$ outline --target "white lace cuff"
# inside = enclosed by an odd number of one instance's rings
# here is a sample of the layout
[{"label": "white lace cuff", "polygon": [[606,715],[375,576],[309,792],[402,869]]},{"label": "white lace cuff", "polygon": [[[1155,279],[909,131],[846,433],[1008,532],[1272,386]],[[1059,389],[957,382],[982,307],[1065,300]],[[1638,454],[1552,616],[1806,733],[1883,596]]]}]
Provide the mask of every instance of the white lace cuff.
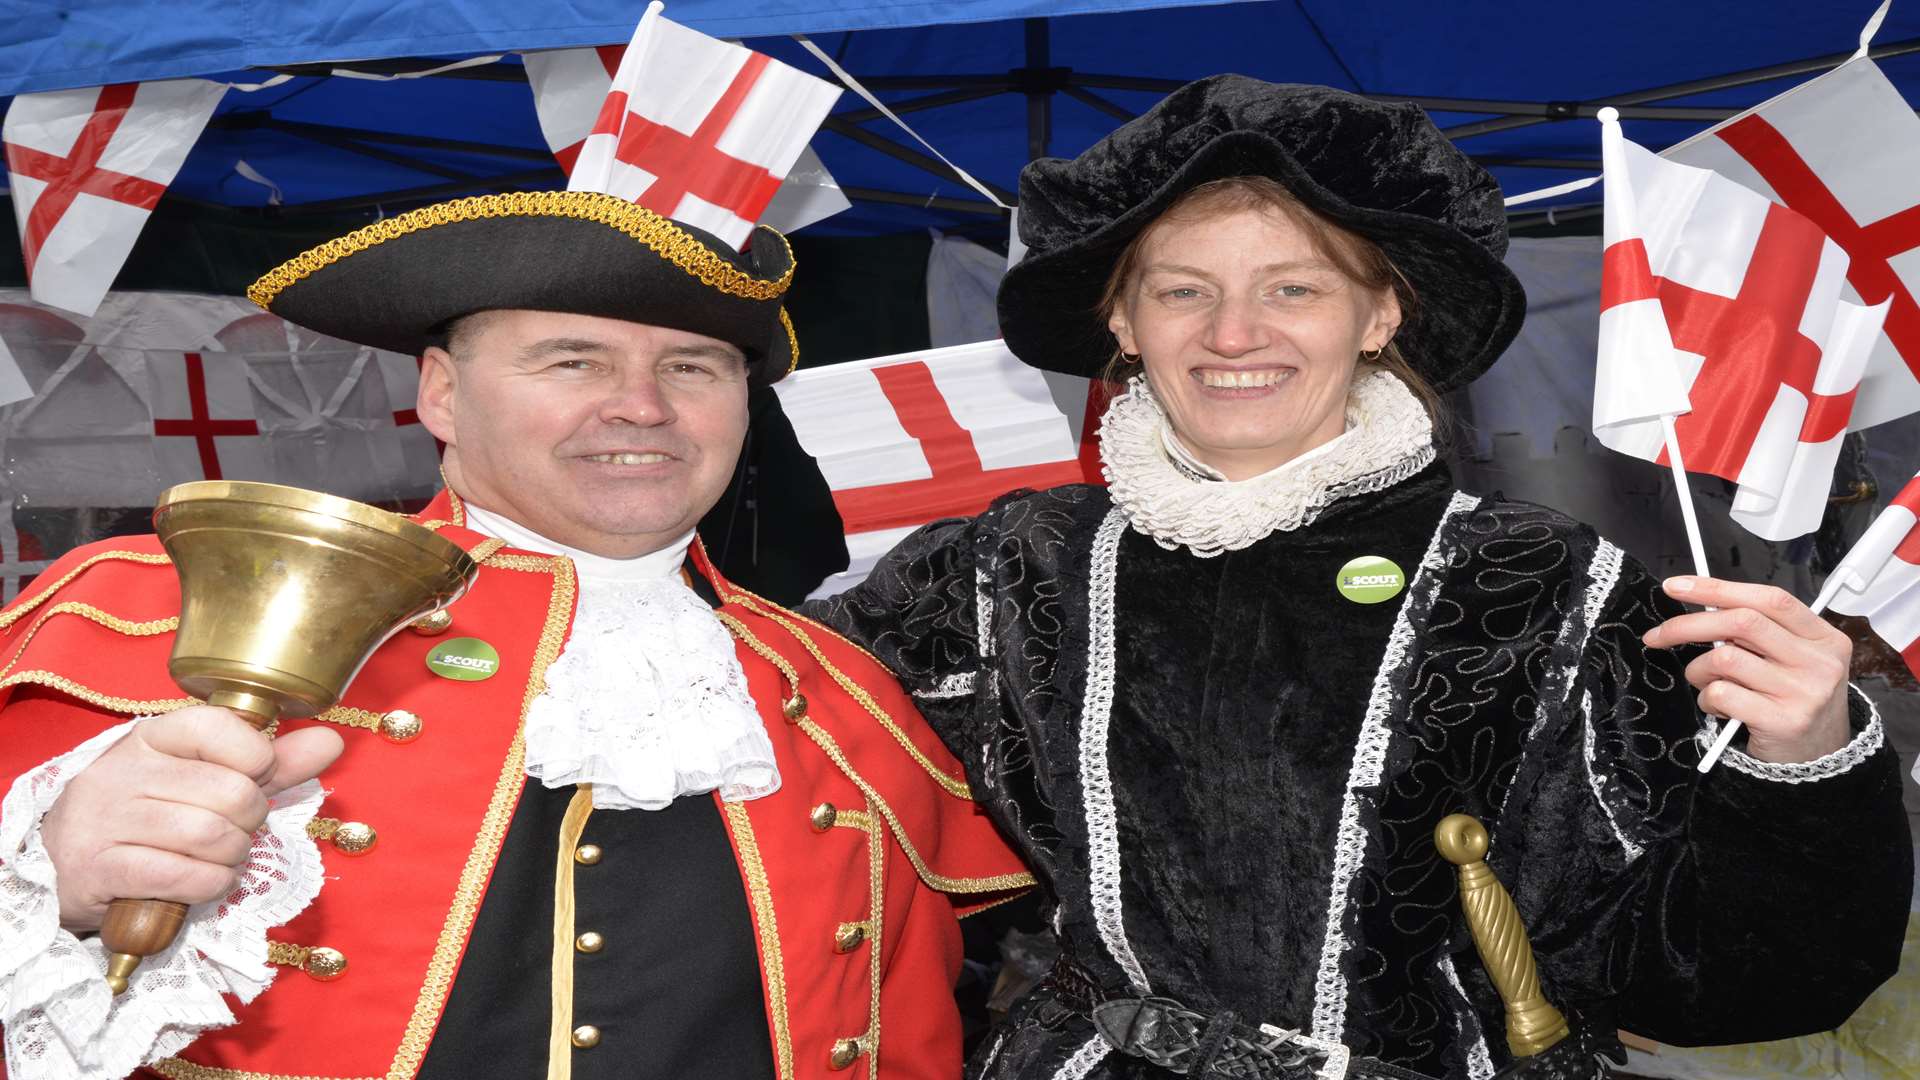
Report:
[{"label": "white lace cuff", "polygon": [[[1820,781],[1846,773],[1869,758],[1880,749],[1884,741],[1882,720],[1874,703],[1856,687],[1849,685],[1850,698],[1865,705],[1868,720],[1846,745],[1819,758],[1800,763],[1778,763],[1762,761],[1730,746],[1724,753],[1723,762],[1736,771],[1763,780],[1796,784]],[[1718,735],[1717,721],[1701,732],[1707,746]]]},{"label": "white lace cuff", "polygon": [[135,720],[117,726],[17,779],[0,803],[0,1027],[4,1028],[6,1074],[14,1080],[117,1080],[142,1065],[177,1052],[205,1030],[234,1022],[223,993],[247,1003],[271,982],[276,971],[267,964],[266,930],[285,924],[308,906],[319,890],[322,870],[317,845],[305,832],[324,795],[314,780],[277,795],[265,825],[255,836],[244,879],[227,897],[191,907],[181,934],[168,949],[143,961],[124,995],[114,998],[105,986],[105,949],[94,935],[83,940],[60,927],[54,867],[41,839],[40,822],[70,780],[134,728]]}]

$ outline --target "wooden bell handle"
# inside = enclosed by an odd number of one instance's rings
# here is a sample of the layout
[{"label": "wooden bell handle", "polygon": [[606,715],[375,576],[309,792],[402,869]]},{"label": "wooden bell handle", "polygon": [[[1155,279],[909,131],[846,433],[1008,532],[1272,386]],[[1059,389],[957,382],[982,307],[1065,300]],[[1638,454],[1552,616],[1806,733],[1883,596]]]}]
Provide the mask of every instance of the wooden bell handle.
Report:
[{"label": "wooden bell handle", "polygon": [[[184,921],[188,908],[186,904],[156,899],[115,899],[110,904],[100,930],[100,940],[108,952],[107,983],[112,993],[117,996],[126,990],[130,977],[144,958],[164,950],[174,941]],[[272,699],[252,694],[222,691],[209,695],[208,704],[228,707],[264,733],[278,716],[280,704]]]}]

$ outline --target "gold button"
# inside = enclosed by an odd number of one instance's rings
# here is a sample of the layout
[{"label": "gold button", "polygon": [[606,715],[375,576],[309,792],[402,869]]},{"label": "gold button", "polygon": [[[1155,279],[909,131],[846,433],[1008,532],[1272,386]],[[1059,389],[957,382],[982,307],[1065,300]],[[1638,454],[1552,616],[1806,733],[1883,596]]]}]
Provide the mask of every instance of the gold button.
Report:
[{"label": "gold button", "polygon": [[409,629],[422,636],[437,636],[449,629],[452,623],[450,610],[442,609],[422,617],[411,624]]},{"label": "gold button", "polygon": [[796,691],[793,696],[783,703],[782,710],[784,716],[790,723],[797,723],[807,717],[808,702],[804,695]]},{"label": "gold button", "polygon": [[340,823],[329,839],[334,848],[343,854],[353,856],[361,855],[371,850],[376,845],[378,838],[377,831],[366,823],[348,821]]},{"label": "gold button", "polygon": [[319,981],[330,981],[338,978],[345,973],[348,963],[344,954],[332,948],[322,946],[311,948],[302,969],[312,978]]},{"label": "gold button", "polygon": [[810,825],[815,832],[824,832],[833,827],[837,817],[837,808],[830,802],[823,802],[813,807],[809,814]]},{"label": "gold button", "polygon": [[604,938],[599,932],[587,931],[576,936],[575,945],[576,950],[582,953],[590,954],[599,952],[604,946]]},{"label": "gold button", "polygon": [[857,922],[840,923],[834,934],[834,952],[842,954],[849,952],[860,946],[864,939],[866,931],[864,924]]},{"label": "gold button", "polygon": [[380,718],[378,730],[382,737],[395,744],[408,743],[421,735],[423,724],[418,716],[406,710],[393,710],[386,713]]},{"label": "gold button", "polygon": [[578,864],[590,866],[599,864],[602,857],[602,850],[597,844],[580,844],[574,853],[574,859]]},{"label": "gold button", "polygon": [[830,1068],[836,1070],[846,1069],[856,1061],[861,1054],[862,1048],[859,1040],[854,1038],[842,1038],[834,1042],[830,1051],[829,1064]]},{"label": "gold button", "polygon": [[574,1047],[582,1049],[589,1049],[598,1045],[601,1039],[600,1029],[593,1025],[580,1025],[573,1029],[571,1035],[571,1042]]}]

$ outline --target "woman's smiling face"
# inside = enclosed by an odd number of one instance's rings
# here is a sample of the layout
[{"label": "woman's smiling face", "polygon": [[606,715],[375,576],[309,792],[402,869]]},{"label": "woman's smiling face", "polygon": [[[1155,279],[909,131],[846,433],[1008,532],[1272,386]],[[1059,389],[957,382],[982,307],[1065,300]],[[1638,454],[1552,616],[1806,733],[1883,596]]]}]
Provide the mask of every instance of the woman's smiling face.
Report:
[{"label": "woman's smiling face", "polygon": [[1153,390],[1179,439],[1197,457],[1233,480],[1258,475],[1338,436],[1344,429],[1345,405],[1359,353],[1384,347],[1399,324],[1401,310],[1391,290],[1372,291],[1352,281],[1321,249],[1313,234],[1278,208],[1256,206],[1222,213],[1164,216],[1142,237],[1132,276],[1108,322],[1125,353],[1140,355]]}]

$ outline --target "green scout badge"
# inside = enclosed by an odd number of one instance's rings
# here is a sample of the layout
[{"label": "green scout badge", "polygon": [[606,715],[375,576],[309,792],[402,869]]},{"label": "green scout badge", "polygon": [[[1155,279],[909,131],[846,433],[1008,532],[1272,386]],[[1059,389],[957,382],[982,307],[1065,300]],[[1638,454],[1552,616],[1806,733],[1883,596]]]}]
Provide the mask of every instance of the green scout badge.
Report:
[{"label": "green scout badge", "polygon": [[489,644],[479,638],[463,637],[448,640],[437,645],[426,657],[426,665],[432,672],[443,677],[460,681],[480,681],[491,677],[497,672],[499,664],[498,652]]},{"label": "green scout badge", "polygon": [[1359,556],[1346,563],[1337,573],[1336,586],[1341,595],[1354,602],[1364,604],[1375,604],[1391,599],[1399,594],[1405,586],[1406,578],[1400,567],[1385,556]]}]

